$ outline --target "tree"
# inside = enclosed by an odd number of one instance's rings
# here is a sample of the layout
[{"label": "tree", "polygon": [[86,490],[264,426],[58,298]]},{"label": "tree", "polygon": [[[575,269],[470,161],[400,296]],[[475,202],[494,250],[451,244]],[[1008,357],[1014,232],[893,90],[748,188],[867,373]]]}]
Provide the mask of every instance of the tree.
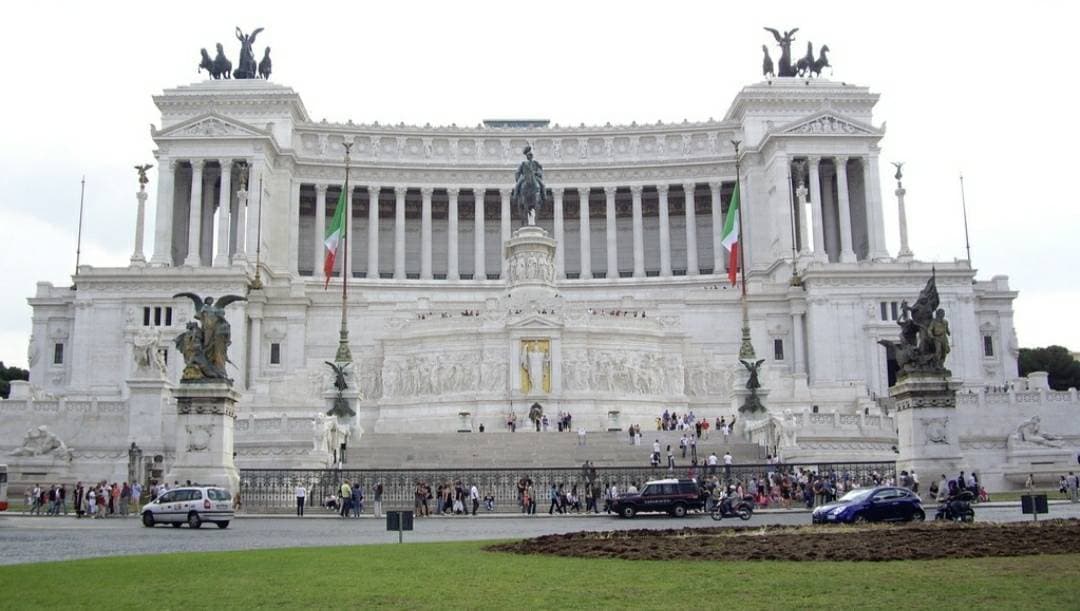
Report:
[{"label": "tree", "polygon": [[1080,388],[1080,364],[1065,347],[1054,345],[1044,348],[1021,348],[1019,355],[1019,372],[1021,376],[1026,376],[1031,372],[1044,371],[1049,374],[1049,385],[1053,390],[1064,391],[1070,388]]},{"label": "tree", "polygon": [[29,371],[15,366],[9,367],[5,367],[3,362],[0,360],[0,398],[5,399],[9,397],[10,391],[10,381],[17,380],[29,380]]}]

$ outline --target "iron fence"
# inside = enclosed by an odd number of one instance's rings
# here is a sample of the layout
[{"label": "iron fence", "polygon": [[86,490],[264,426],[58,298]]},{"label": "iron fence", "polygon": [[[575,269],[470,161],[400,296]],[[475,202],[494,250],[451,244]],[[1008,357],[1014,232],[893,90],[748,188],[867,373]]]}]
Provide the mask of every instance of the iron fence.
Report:
[{"label": "iron fence", "polygon": [[[297,486],[302,484],[306,490],[309,507],[316,512],[323,501],[337,492],[343,482],[360,485],[365,494],[365,511],[370,511],[375,483],[383,483],[383,509],[413,509],[417,484],[427,483],[433,495],[439,484],[454,486],[459,481],[468,492],[469,486],[476,485],[482,498],[489,496],[494,499],[494,511],[504,513],[521,512],[517,483],[523,479],[531,480],[538,511],[547,511],[551,485],[562,485],[566,493],[576,489],[584,509],[587,473],[581,468],[464,468],[460,469],[244,469],[240,471],[240,488],[244,511],[255,513],[287,513],[295,510]],[[670,477],[693,477],[703,480],[715,474],[720,480],[749,482],[753,478],[763,478],[767,473],[781,471],[791,473],[804,470],[825,475],[855,485],[869,485],[886,478],[895,479],[895,462],[824,462],[776,465],[748,464],[688,469],[684,467],[673,471],[663,467],[594,467],[595,481],[602,487],[616,486],[624,492],[632,482],[640,487],[645,481]]]}]

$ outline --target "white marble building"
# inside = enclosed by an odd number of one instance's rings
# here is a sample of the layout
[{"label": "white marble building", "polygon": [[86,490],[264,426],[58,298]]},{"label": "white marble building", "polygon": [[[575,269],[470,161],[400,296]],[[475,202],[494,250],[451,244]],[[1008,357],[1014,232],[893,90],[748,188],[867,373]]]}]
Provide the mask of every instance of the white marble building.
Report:
[{"label": "white marble building", "polygon": [[[1018,374],[1013,299],[1006,276],[979,280],[967,261],[923,262],[906,247],[893,254],[886,248],[885,223],[898,215],[892,180],[881,174],[878,144],[886,133],[871,114],[879,96],[867,88],[832,81],[783,78],[744,87],[720,120],[675,124],[565,127],[538,122],[493,122],[476,128],[326,123],[313,120],[297,91],[262,80],[205,81],[155,95],[162,122],[152,129],[157,169],[156,221],[150,253],[143,253],[141,215],[129,268],[80,268],[76,290],[41,282],[34,297],[28,397],[2,404],[7,423],[0,446],[15,447],[27,427],[47,423],[75,452],[124,453],[131,443],[169,460],[173,406],[167,392],[182,368],[171,342],[191,316],[191,303],[171,296],[178,291],[246,295],[258,261],[263,290],[251,291],[248,302],[230,306],[232,374],[241,397],[236,433],[239,465],[302,465],[311,451],[311,414],[326,407],[340,318],[341,261],[324,291],[322,238],[345,182],[343,143],[353,143],[349,187],[349,320],[361,426],[369,434],[410,431],[451,432],[484,424],[489,431],[502,431],[509,411],[523,416],[535,401],[550,413],[565,409],[590,430],[650,424],[663,409],[715,416],[734,413],[743,373],[736,359],[740,337],[739,291],[729,286],[720,233],[737,174],[732,140],[739,140],[751,334],[764,370],[765,404],[778,415],[787,409],[807,418],[874,418],[875,432],[821,434],[839,444],[866,439],[834,453],[841,457],[887,458],[897,441],[885,398],[895,366],[877,339],[896,337],[899,303],[916,296],[935,266],[941,298],[953,329],[949,369],[967,389],[1003,384]],[[521,223],[509,202],[514,172],[527,142],[544,165],[550,202],[537,221],[556,242],[552,291],[525,297],[509,290],[503,245]],[[544,352],[542,383],[532,384],[520,358],[525,344]],[[144,352],[155,340],[166,363],[163,380]],[[933,205],[934,194],[923,194],[917,205]],[[792,286],[794,257],[801,286]]]}]

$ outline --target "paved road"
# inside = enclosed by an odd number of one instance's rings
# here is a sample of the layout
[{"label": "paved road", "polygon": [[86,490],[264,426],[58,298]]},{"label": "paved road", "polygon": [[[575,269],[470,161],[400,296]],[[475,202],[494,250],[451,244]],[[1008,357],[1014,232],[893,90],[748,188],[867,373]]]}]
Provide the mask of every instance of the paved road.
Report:
[{"label": "paved road", "polygon": [[[199,530],[166,527],[144,528],[137,518],[99,520],[1,515],[0,520],[0,564],[17,564],[103,556],[274,548],[372,544],[396,542],[398,534],[385,531],[385,521],[366,518],[351,520],[320,516],[299,519],[291,517],[239,517],[225,531],[208,524]],[[404,534],[406,542],[451,541],[520,538],[567,532],[641,528],[701,527],[776,524],[808,524],[811,516],[806,511],[757,513],[750,521],[728,520],[718,523],[699,513],[680,521],[666,516],[640,516],[632,520],[603,516],[548,516],[544,514],[533,517],[496,516],[460,517],[440,517],[416,520],[414,532]],[[977,521],[1013,521],[1025,519],[1017,507],[977,507]],[[1047,518],[1080,518],[1080,505],[1054,504]]]}]

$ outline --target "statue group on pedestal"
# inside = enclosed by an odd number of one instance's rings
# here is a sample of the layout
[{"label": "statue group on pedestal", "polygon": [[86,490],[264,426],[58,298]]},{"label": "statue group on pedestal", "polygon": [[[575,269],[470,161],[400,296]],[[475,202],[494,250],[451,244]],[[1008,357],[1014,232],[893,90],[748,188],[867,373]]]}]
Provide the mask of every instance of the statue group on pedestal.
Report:
[{"label": "statue group on pedestal", "polygon": [[764,76],[769,77],[777,76],[782,77],[818,77],[823,69],[831,66],[828,60],[827,54],[830,50],[828,45],[822,45],[819,54],[815,59],[812,42],[808,42],[806,55],[793,63],[791,53],[791,43],[795,40],[794,35],[799,28],[786,31],[782,35],[778,30],[766,27],[765,30],[772,33],[781,50],[778,71],[774,69],[773,61],[769,54],[767,45],[761,45],[764,55],[762,71]]},{"label": "statue group on pedestal", "polygon": [[913,306],[909,305],[906,300],[901,303],[901,314],[897,322],[901,329],[899,342],[881,339],[878,343],[894,349],[895,357],[901,373],[927,372],[934,373],[949,373],[944,364],[950,349],[950,329],[943,309],[939,307],[939,297],[936,285],[936,277],[932,275]]},{"label": "statue group on pedestal", "polygon": [[244,297],[236,295],[227,295],[218,299],[208,296],[204,298],[189,292],[176,293],[173,298],[187,297],[193,300],[195,312],[194,321],[187,323],[186,330],[175,338],[175,346],[183,356],[185,365],[181,377],[181,383],[221,381],[232,384],[226,373],[227,351],[231,341],[231,327],[225,317],[225,307],[236,301],[247,301]]},{"label": "statue group on pedestal", "polygon": [[264,28],[257,28],[249,34],[245,34],[238,26],[235,34],[241,45],[239,63],[234,71],[232,64],[225,56],[221,42],[216,44],[217,55],[212,59],[205,48],[201,49],[201,60],[198,68],[199,72],[205,69],[213,79],[251,79],[258,78],[269,79],[272,69],[272,63],[270,57],[270,47],[266,46],[262,60],[257,63],[254,58],[253,45],[256,37]]}]

